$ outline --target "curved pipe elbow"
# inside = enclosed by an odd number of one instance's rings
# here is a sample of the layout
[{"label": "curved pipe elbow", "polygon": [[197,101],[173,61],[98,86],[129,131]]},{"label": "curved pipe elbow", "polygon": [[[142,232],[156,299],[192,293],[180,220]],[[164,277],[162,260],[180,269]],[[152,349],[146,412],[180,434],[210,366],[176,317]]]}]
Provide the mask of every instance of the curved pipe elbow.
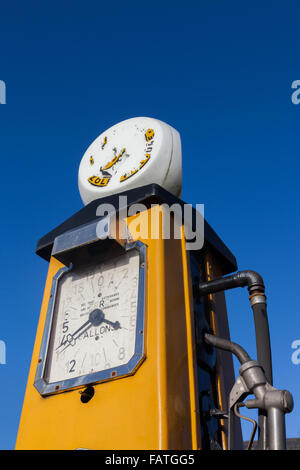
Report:
[{"label": "curved pipe elbow", "polygon": [[248,354],[241,346],[236,343],[232,342],[229,340],[222,338],[216,336],[208,333],[204,333],[204,341],[208,344],[210,345],[232,353],[236,356],[241,364],[243,364],[249,361],[251,361],[251,357]]},{"label": "curved pipe elbow", "polygon": [[235,274],[235,275],[241,284],[242,287],[247,286],[250,294],[252,294],[254,291],[265,292],[265,286],[262,277],[256,272],[252,270],[243,270],[245,271],[240,271]]},{"label": "curved pipe elbow", "polygon": [[264,293],[265,289],[264,283],[262,278],[257,272],[250,270],[243,270],[229,276],[218,278],[210,281],[204,282],[199,283],[199,295],[205,295],[210,294],[226,290],[238,287],[243,287],[247,286],[249,291],[250,296],[255,291]]}]

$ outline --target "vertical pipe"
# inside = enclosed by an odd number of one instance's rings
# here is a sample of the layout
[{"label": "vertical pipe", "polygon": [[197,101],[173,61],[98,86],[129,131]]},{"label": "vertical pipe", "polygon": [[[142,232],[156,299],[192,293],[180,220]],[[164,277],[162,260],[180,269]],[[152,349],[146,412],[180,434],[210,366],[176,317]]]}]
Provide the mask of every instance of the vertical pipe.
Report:
[{"label": "vertical pipe", "polygon": [[253,312],[254,318],[256,339],[257,353],[257,358],[265,373],[267,380],[270,385],[273,385],[272,361],[271,354],[271,349],[269,327],[266,304],[266,299],[265,295],[261,294],[255,294],[252,296],[250,296],[250,300]]},{"label": "vertical pipe", "polygon": [[285,420],[285,415],[284,411],[274,407],[268,409],[268,450],[286,450],[286,443]]}]

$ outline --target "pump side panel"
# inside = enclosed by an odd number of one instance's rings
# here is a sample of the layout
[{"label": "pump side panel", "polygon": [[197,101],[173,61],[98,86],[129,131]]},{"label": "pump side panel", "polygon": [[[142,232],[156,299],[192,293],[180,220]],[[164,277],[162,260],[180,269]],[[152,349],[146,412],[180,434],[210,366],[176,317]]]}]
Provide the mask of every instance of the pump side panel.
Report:
[{"label": "pump side panel", "polygon": [[[145,322],[146,326],[145,339],[146,359],[133,376],[112,380],[95,386],[95,396],[87,403],[83,404],[80,399],[79,389],[42,398],[33,385],[34,381],[53,276],[63,266],[56,259],[51,258],[30,370],[16,445],[16,449],[155,449],[198,449],[197,434],[191,423],[192,405],[191,397],[195,391],[190,386],[189,378],[193,372],[190,368],[192,363],[188,358],[184,281],[181,240],[163,240],[160,228],[157,240],[140,234],[132,216],[128,221],[129,228],[134,240],[139,239],[147,245],[146,293]],[[161,209],[157,206],[142,213],[142,218],[151,218]]]}]

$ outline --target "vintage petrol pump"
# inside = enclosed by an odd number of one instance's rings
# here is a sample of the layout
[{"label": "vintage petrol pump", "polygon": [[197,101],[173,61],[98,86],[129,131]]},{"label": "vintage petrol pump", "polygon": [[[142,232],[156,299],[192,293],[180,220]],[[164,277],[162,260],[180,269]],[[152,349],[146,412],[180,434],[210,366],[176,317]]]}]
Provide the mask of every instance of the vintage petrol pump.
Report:
[{"label": "vintage petrol pump", "polygon": [[[149,118],[133,118],[113,126],[96,139],[83,156],[79,170],[79,188],[85,207],[41,239],[37,246],[37,254],[50,263],[16,445],[17,449],[237,449],[243,448],[238,407],[259,408],[260,448],[285,448],[285,413],[292,410],[292,398],[287,391],[279,391],[272,386],[271,360],[263,281],[257,273],[250,271],[232,274],[237,268],[235,257],[197,211],[189,206],[188,217],[185,212],[187,205],[180,199],[181,185],[181,146],[179,133],[163,122]],[[240,346],[230,341],[224,293],[227,288],[248,286],[257,332],[258,361],[253,361]],[[236,354],[241,363],[240,376],[235,383],[232,354]],[[186,233],[192,234],[200,243],[192,248]],[[248,394],[254,394],[255,399],[244,401]]]}]

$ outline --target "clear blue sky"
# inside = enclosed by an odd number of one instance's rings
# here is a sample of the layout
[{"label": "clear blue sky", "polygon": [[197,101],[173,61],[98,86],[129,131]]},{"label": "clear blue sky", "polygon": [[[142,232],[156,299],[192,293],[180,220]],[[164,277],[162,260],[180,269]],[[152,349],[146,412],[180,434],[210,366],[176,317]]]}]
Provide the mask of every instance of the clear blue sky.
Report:
[{"label": "clear blue sky", "polygon": [[[299,286],[299,237],[300,106],[291,103],[291,82],[300,78],[299,1],[217,0],[173,2],[168,0],[145,2],[51,1],[37,2],[2,2],[0,37],[0,78],[7,84],[7,104],[0,107],[1,202],[1,297],[0,338],[7,344],[7,365],[0,365],[0,449],[14,448],[48,264],[34,254],[37,240],[83,206],[77,187],[77,171],[82,154],[99,133],[121,120],[136,116],[150,116],[166,121],[181,132],[183,151],[183,199],[191,204],[204,203],[206,218],[237,257],[239,269],[254,269],[263,275],[266,284],[273,351],[275,386],[290,389],[295,399],[295,412],[286,418],[288,437],[299,437],[300,367],[291,363],[291,343],[300,337]],[[255,355],[253,322],[246,291],[235,290],[227,295],[232,338]]]}]

